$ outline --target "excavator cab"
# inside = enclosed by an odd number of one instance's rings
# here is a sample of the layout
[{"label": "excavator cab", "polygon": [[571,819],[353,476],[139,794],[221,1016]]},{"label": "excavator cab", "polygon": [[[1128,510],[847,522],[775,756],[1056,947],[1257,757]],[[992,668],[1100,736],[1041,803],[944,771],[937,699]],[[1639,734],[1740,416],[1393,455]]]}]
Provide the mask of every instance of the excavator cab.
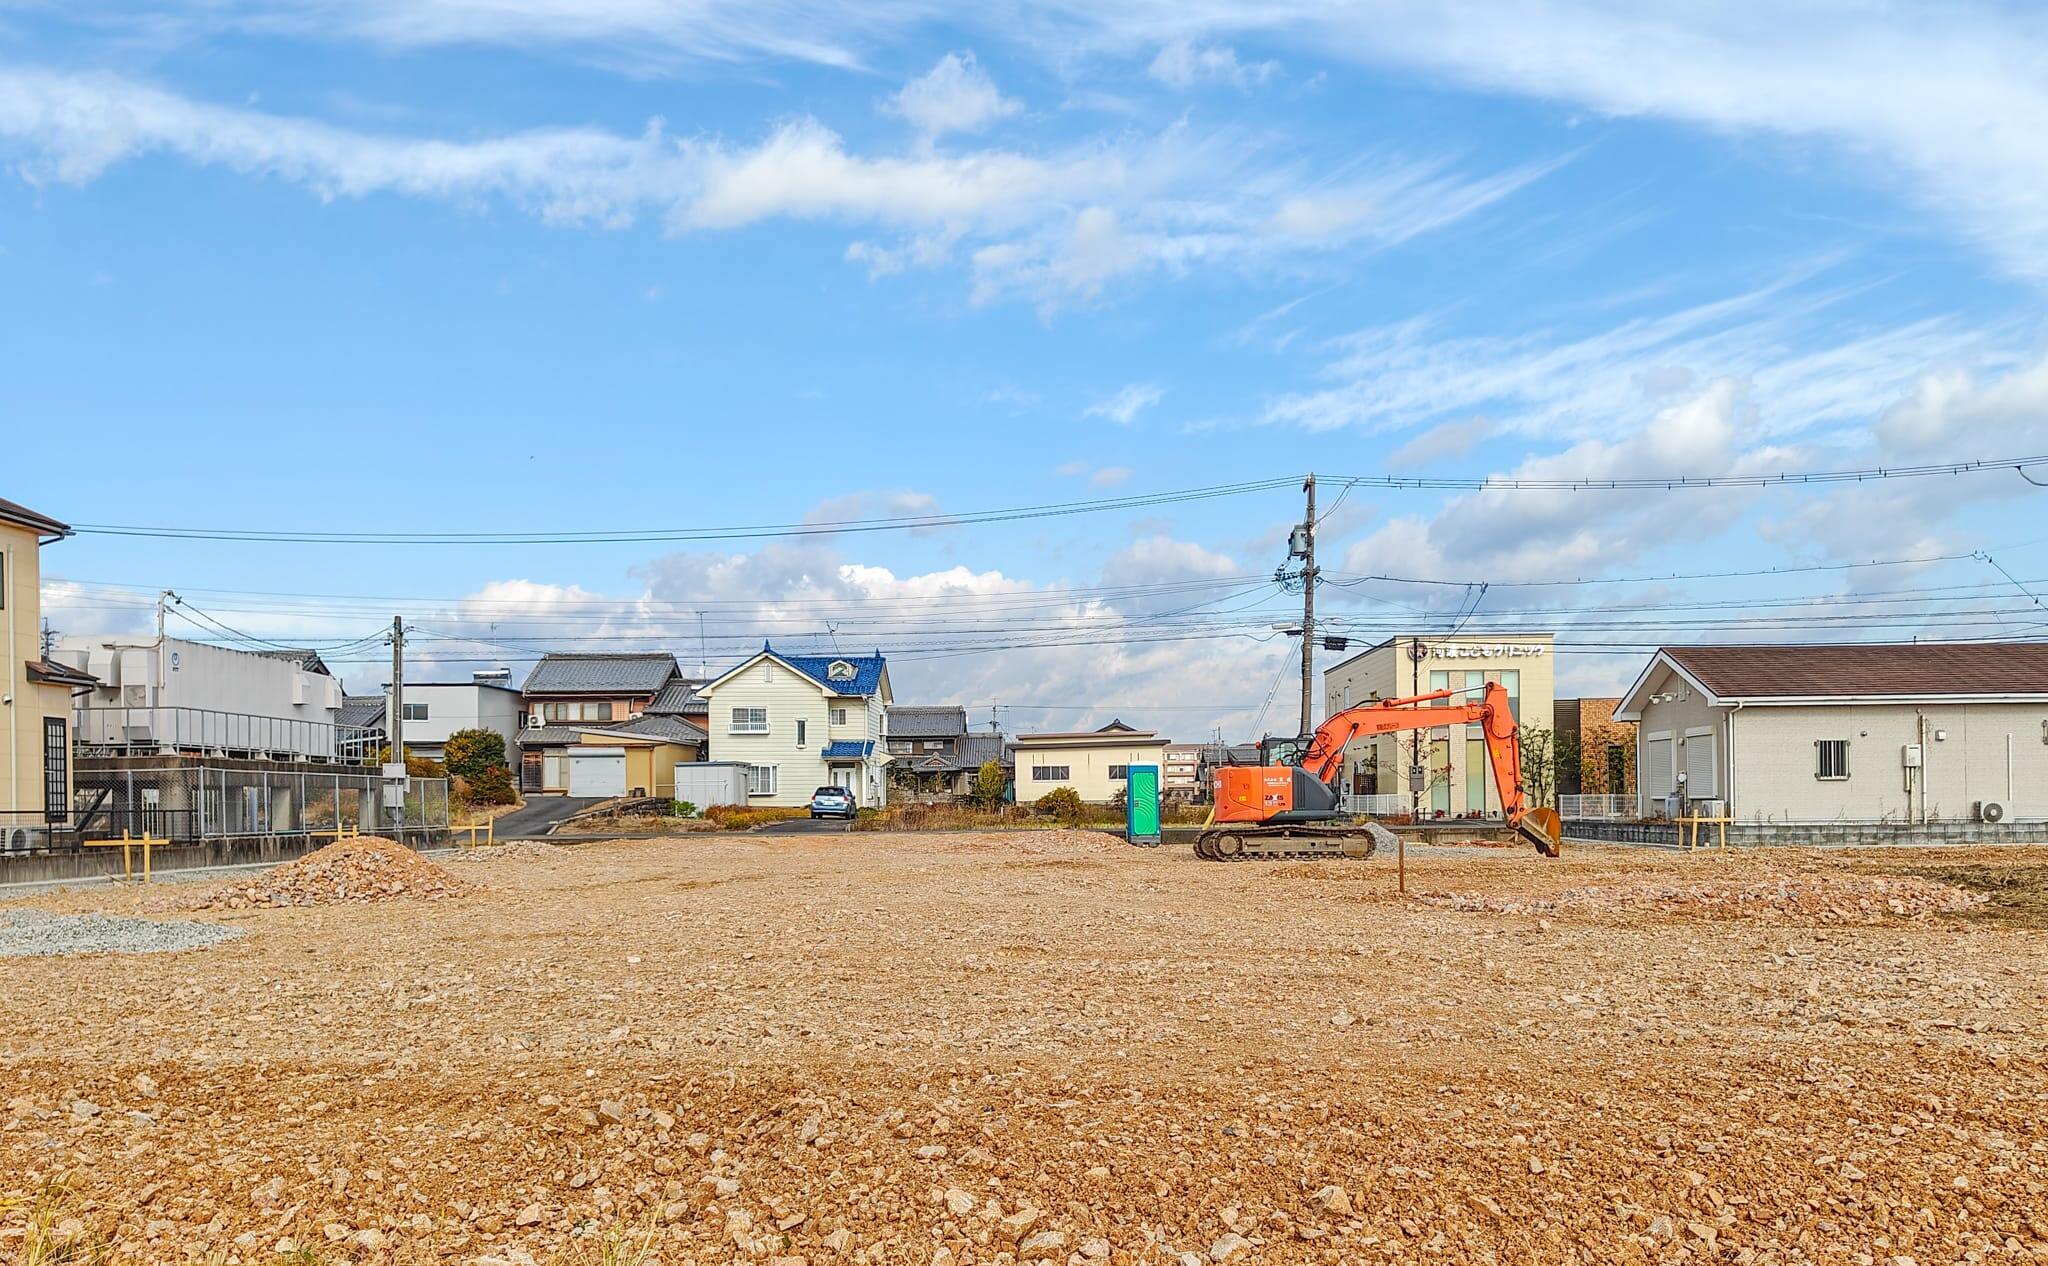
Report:
[{"label": "excavator cab", "polygon": [[1268,736],[1260,741],[1261,763],[1266,766],[1281,766],[1298,767],[1302,765],[1313,739],[1294,736]]}]

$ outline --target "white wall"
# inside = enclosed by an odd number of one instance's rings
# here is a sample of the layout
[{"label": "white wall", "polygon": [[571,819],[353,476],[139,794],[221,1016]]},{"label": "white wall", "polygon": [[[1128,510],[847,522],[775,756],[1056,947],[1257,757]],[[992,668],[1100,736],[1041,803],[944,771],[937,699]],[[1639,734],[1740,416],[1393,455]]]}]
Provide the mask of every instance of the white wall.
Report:
[{"label": "white wall", "polygon": [[[158,741],[221,747],[254,746],[240,727],[226,721],[217,726],[196,715],[168,714],[152,718],[147,708],[183,709],[333,725],[341,704],[342,684],[335,678],[308,672],[289,661],[176,638],[166,639],[160,655],[154,638],[137,640],[68,635],[58,638],[54,658],[92,673],[104,684],[89,697],[90,707],[138,709],[125,718],[108,713],[91,713],[79,736],[84,741],[146,740],[153,732]],[[307,729],[306,755],[333,755],[333,730]],[[274,734],[259,745],[281,748]]]},{"label": "white wall", "polygon": [[[2005,800],[2011,820],[2048,820],[2048,704],[1746,706],[1734,719],[1737,769],[1736,809],[1742,820],[1802,822],[1867,821],[1969,820],[1979,800]],[[1816,739],[1847,739],[1849,777],[1837,781],[1817,779]],[[1902,747],[1922,741],[1924,791],[1907,791]]]},{"label": "white wall", "polygon": [[[750,795],[749,805],[794,807],[807,804],[814,789],[829,782],[822,752],[831,735],[828,699],[813,680],[782,665],[763,659],[723,681],[708,693],[708,760],[777,766],[777,791],[772,795]],[[769,731],[764,734],[732,734],[731,709],[742,707],[767,709]],[[864,729],[867,718],[850,714],[848,731]],[[805,739],[799,747],[796,733],[798,720],[804,722]]]},{"label": "white wall", "polygon": [[[514,757],[523,711],[518,691],[468,683],[408,683],[403,690],[407,705],[427,704],[428,719],[404,721],[404,741],[409,749],[421,746],[440,748],[454,731],[476,727],[495,731],[504,736],[509,760]],[[387,718],[390,714],[390,695],[386,690]]]}]

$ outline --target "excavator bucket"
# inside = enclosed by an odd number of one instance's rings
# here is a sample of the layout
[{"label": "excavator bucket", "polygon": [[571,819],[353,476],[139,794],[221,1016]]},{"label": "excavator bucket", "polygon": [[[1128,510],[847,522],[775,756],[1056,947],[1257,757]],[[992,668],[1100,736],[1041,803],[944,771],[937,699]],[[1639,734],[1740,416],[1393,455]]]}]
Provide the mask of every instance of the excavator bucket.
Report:
[{"label": "excavator bucket", "polygon": [[1516,826],[1518,833],[1535,846],[1538,852],[1547,857],[1555,858],[1561,854],[1562,822],[1557,810],[1545,807],[1539,807],[1529,811]]}]

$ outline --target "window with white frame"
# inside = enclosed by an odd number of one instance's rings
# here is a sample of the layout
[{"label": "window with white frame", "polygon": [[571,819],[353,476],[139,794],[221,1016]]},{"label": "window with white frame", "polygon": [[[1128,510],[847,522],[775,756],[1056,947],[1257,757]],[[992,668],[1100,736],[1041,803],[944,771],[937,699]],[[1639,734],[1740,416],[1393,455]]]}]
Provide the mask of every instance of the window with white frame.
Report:
[{"label": "window with white frame", "polygon": [[845,726],[848,722],[848,710],[844,707],[832,707],[830,711],[830,721],[833,726]]},{"label": "window with white frame", "polygon": [[1070,773],[1070,766],[1064,765],[1041,765],[1032,767],[1031,773],[1033,781],[1064,781],[1069,779]]},{"label": "window with white frame", "polygon": [[1128,781],[1128,765],[1119,764],[1108,766],[1108,777],[1110,781],[1117,782]]},{"label": "window with white frame", "polygon": [[750,796],[766,796],[776,794],[778,785],[778,765],[748,765],[748,792]]},{"label": "window with white frame", "polygon": [[425,703],[408,703],[403,704],[402,711],[402,719],[408,721],[425,721],[429,719],[429,705]]},{"label": "window with white frame", "polygon": [[730,734],[765,734],[769,732],[768,711],[765,707],[736,707],[731,709]]},{"label": "window with white frame", "polygon": [[612,720],[612,704],[608,701],[550,701],[542,704],[542,713],[545,719],[552,722]]},{"label": "window with white frame", "polygon": [[801,749],[806,745],[807,729],[806,719],[799,718],[795,722],[795,742],[797,747]]},{"label": "window with white frame", "polygon": [[1848,778],[1847,758],[1848,740],[1844,739],[1816,740],[1817,763],[1816,778],[1824,780],[1844,780]]}]

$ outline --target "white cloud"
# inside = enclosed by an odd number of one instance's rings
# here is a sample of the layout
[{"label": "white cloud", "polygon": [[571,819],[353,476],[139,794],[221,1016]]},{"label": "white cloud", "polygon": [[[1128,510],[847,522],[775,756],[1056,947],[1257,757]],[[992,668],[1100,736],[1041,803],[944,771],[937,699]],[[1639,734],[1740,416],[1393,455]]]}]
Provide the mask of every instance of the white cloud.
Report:
[{"label": "white cloud", "polygon": [[1166,389],[1155,383],[1134,382],[1126,385],[1109,397],[1090,405],[1083,412],[1083,417],[1100,417],[1122,425],[1130,425],[1139,413],[1158,404],[1164,395]]},{"label": "white cloud", "polygon": [[1271,157],[1270,139],[1228,131],[1199,135],[1179,124],[1153,137],[1124,136],[1036,154],[991,147],[942,154],[925,145],[906,153],[858,154],[828,126],[808,116],[785,120],[756,143],[671,135],[659,118],[634,137],[591,128],[537,129],[480,140],[447,141],[357,130],[322,121],[198,102],[132,78],[0,68],[0,140],[24,156],[18,169],[31,180],[83,184],[118,163],[155,154],[299,184],[326,198],[388,194],[476,206],[506,203],[555,224],[623,228],[652,213],[674,234],[728,230],[781,218],[826,221],[902,233],[901,241],[855,240],[845,258],[879,275],[946,264],[958,246],[967,250],[976,303],[1023,297],[1045,309],[1095,297],[1120,278],[1179,274],[1201,265],[1268,270],[1299,254],[1327,252],[1357,243],[1392,244],[1474,213],[1533,177],[1532,170],[1466,177],[1446,175],[1439,164],[1375,155],[1359,159],[1359,187],[1391,191],[1361,216],[1307,226],[1283,212],[1304,181],[1296,165]]},{"label": "white cloud", "polygon": [[1559,101],[1616,117],[1648,117],[1714,130],[1826,140],[1881,182],[1898,182],[1916,198],[1958,224],[2013,271],[2036,281],[2048,280],[2048,194],[2037,174],[2048,167],[2048,77],[2039,72],[2048,51],[2048,30],[2026,6],[1861,6],[1834,0],[1802,6],[1737,3],[1673,7],[1604,0],[1486,0],[1456,4],[1396,3],[1340,6],[1224,0],[1194,8],[1162,1],[1106,6],[1053,0],[1044,6],[1067,19],[1047,45],[1091,42],[1106,49],[1132,51],[1158,43],[1252,35],[1367,65],[1417,67],[1477,88]]},{"label": "white cloud", "polygon": [[1423,317],[1362,330],[1325,344],[1332,358],[1320,372],[1330,385],[1278,395],[1263,408],[1260,421],[1318,432],[1350,427],[1387,431],[1486,414],[1501,432],[1550,437],[1616,436],[1632,432],[1651,407],[1714,377],[1737,377],[1753,383],[1767,430],[1788,434],[1871,418],[1931,365],[1959,362],[2009,363],[2010,329],[1973,327],[1949,318],[1927,318],[1884,329],[1847,324],[1837,309],[1850,292],[1825,289],[1799,274],[1733,297],[1628,320],[1607,329],[1570,337],[1543,330],[1497,335],[1439,336],[1436,318]]},{"label": "white cloud", "polygon": [[1064,463],[1058,467],[1055,473],[1062,477],[1078,477],[1088,473],[1091,468],[1089,463],[1083,460],[1075,459]]},{"label": "white cloud", "polygon": [[1090,475],[1090,483],[1097,487],[1113,487],[1126,482],[1134,472],[1130,467],[1104,467],[1096,470]]},{"label": "white cloud", "polygon": [[1003,96],[971,52],[944,54],[928,72],[908,82],[888,103],[889,111],[903,118],[924,137],[936,137],[948,132],[979,132],[997,120],[1020,113],[1021,103]]},{"label": "white cloud", "polygon": [[[1798,7],[1748,2],[1673,7],[1606,0],[1479,0],[1451,5],[1407,0],[1365,5],[1221,0],[1195,5],[1159,0],[1109,4],[1038,0],[1018,6],[988,6],[976,14],[991,37],[1027,40],[1050,62],[1092,52],[1141,57],[1184,45],[1193,75],[1232,38],[1250,37],[1364,65],[1418,68],[1482,90],[1519,93],[1623,118],[1653,118],[1718,131],[1819,139],[1950,219],[2021,276],[2048,281],[2048,191],[2037,175],[2048,167],[2047,29],[2027,5],[1873,6],[1830,0]],[[935,22],[961,25],[962,12],[925,0],[859,5],[794,0],[157,0],[160,30],[230,30],[362,41],[397,49],[462,43],[509,46],[637,66],[792,59],[846,67],[864,65],[868,49]],[[106,25],[133,24],[136,16],[103,5]]]},{"label": "white cloud", "polygon": [[1221,83],[1240,88],[1263,84],[1279,72],[1279,63],[1269,60],[1252,63],[1241,63],[1234,49],[1224,45],[1203,46],[1186,40],[1174,40],[1162,47],[1147,69],[1153,79],[1177,89],[1185,90],[1202,83]]},{"label": "white cloud", "polygon": [[1482,417],[1439,424],[1408,440],[1387,457],[1387,466],[1397,469],[1424,467],[1443,459],[1463,456],[1492,433],[1493,425]]}]

